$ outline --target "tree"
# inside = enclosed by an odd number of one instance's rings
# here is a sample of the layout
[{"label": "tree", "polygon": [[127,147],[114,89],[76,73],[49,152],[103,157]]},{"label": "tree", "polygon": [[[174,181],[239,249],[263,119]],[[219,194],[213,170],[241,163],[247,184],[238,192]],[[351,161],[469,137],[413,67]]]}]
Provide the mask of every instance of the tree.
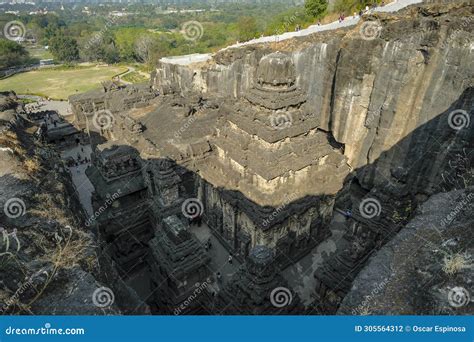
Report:
[{"label": "tree", "polygon": [[79,51],[77,42],[74,38],[61,35],[59,35],[50,39],[50,43],[49,48],[51,52],[55,59],[66,62],[71,62],[75,61],[79,59]]},{"label": "tree", "polygon": [[326,0],[306,0],[305,3],[305,9],[307,13],[313,17],[318,17],[320,16],[327,10],[328,4]]},{"label": "tree", "polygon": [[16,42],[5,39],[0,39],[0,69],[6,68],[14,66],[19,66],[25,64],[29,61],[29,55],[25,48]]},{"label": "tree", "polygon": [[91,35],[87,39],[82,45],[80,49],[82,59],[90,61],[102,61],[106,63],[111,64],[116,63],[120,61],[120,57],[117,49],[115,45],[114,35],[109,31],[105,31],[103,32],[99,32]]},{"label": "tree", "polygon": [[256,20],[254,17],[250,17],[246,16],[239,19],[238,24],[237,22],[238,28],[238,40],[241,41],[247,41],[257,37],[258,33],[258,28]]},{"label": "tree", "polygon": [[151,36],[145,35],[146,36],[139,37],[135,42],[135,52],[136,50],[135,58],[140,62],[145,63],[149,63],[150,61],[151,53],[154,42],[153,38]]},{"label": "tree", "polygon": [[142,37],[142,36],[147,35],[147,31],[145,28],[127,27],[120,27],[114,31],[114,37],[115,45],[120,55],[120,61],[133,61],[137,60],[136,41]]}]

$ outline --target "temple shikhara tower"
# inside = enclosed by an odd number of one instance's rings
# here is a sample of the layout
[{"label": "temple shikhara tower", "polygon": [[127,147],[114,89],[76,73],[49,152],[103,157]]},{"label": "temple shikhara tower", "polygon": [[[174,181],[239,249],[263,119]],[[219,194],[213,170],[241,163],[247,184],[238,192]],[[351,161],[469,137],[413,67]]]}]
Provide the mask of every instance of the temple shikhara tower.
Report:
[{"label": "temple shikhara tower", "polygon": [[[92,186],[92,207],[99,215],[91,228],[97,232],[101,248],[129,286],[155,313],[194,314],[249,314],[334,313],[352,291],[363,299],[361,287],[353,287],[373,256],[400,233],[420,205],[436,193],[456,190],[451,181],[460,175],[448,173],[455,169],[468,173],[466,152],[472,149],[472,131],[453,128],[449,120],[453,111],[472,113],[472,63],[459,63],[460,59],[471,60],[472,48],[458,40],[448,40],[439,28],[454,30],[460,27],[466,11],[459,5],[450,5],[459,17],[439,11],[439,7],[422,4],[427,7],[407,9],[407,15],[380,14],[386,29],[383,38],[363,39],[357,29],[349,28],[306,36],[297,32],[292,39],[244,44],[224,49],[214,54],[161,58],[148,84],[124,86],[106,85],[100,90],[70,97],[77,125],[89,134],[92,145],[92,166],[86,171]],[[289,300],[284,306],[274,298],[278,292]],[[462,29],[457,33],[469,37]]]}]

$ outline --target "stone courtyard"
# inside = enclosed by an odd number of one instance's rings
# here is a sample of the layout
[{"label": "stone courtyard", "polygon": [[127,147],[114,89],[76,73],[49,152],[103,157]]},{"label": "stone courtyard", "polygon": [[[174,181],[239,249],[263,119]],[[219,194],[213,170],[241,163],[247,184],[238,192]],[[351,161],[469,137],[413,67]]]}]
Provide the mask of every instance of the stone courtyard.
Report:
[{"label": "stone courtyard", "polygon": [[[471,56],[472,48],[448,40],[445,56],[426,47],[437,43],[411,22],[416,17],[422,27],[432,27],[431,19],[446,30],[461,21],[467,10],[462,5],[451,5],[455,14],[449,14],[435,5],[421,4],[399,14],[377,13],[384,22],[384,39],[364,40],[347,26],[330,33],[305,31],[282,41],[269,42],[264,39],[223,49],[212,55],[160,59],[149,83],[125,86],[111,82],[97,90],[71,96],[68,105],[51,103],[27,112],[27,119],[38,127],[35,134],[41,143],[54,145],[70,175],[75,193],[84,213],[86,229],[94,234],[101,273],[124,303],[126,313],[179,314],[333,314],[346,311],[345,304],[363,302],[364,287],[361,275],[373,289],[375,273],[389,272],[375,261],[383,250],[385,262],[397,264],[386,249],[400,235],[419,215],[424,202],[442,192],[458,191],[459,176],[468,194],[471,185],[468,165],[473,155],[458,159],[461,152],[472,148],[472,130],[453,131],[447,121],[454,107],[472,113],[473,87],[457,75],[473,75],[472,63],[458,63],[459,56]],[[369,201],[376,214],[368,216],[363,205]],[[457,227],[471,221],[459,214],[461,222],[453,221]],[[441,41],[445,38],[436,29],[431,34]],[[409,41],[405,31],[412,32]]]}]

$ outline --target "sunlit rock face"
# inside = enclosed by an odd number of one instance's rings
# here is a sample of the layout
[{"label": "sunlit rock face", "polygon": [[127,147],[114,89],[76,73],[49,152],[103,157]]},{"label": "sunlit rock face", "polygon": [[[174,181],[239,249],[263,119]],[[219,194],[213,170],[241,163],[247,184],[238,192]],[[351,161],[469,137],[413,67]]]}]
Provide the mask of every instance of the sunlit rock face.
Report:
[{"label": "sunlit rock face", "polygon": [[[306,96],[305,106],[315,124],[311,126],[332,132],[336,141],[345,145],[344,155],[353,169],[372,163],[386,151],[415,129],[449,109],[468,86],[472,84],[473,66],[472,31],[469,19],[473,8],[459,2],[443,6],[435,5],[416,6],[395,14],[377,14],[382,29],[380,34],[372,39],[363,39],[359,33],[360,25],[352,29],[333,31],[281,42],[229,49],[217,53],[211,61],[205,64],[178,65],[162,64],[153,84],[158,90],[163,83],[171,83],[176,92],[183,94],[198,91],[210,97],[216,96],[234,99],[246,98],[254,100],[256,104],[263,104],[261,98],[249,96],[259,86],[258,79],[265,85],[265,89],[272,87],[274,81],[283,89],[287,80],[295,79],[295,83]],[[403,163],[409,147],[408,143],[398,151],[384,157],[384,166],[379,169],[386,177],[390,177],[390,170]],[[282,73],[277,77],[273,77],[270,66],[274,66]],[[370,188],[375,179],[365,184]],[[291,71],[294,64],[295,74]]]},{"label": "sunlit rock face", "polygon": [[273,110],[286,109],[297,106],[306,101],[306,97],[296,85],[296,71],[292,59],[287,55],[280,52],[276,52],[262,57],[258,65],[257,74],[252,87],[246,95],[247,100],[253,104]]},{"label": "sunlit rock face", "polygon": [[[335,208],[352,209],[352,215],[333,254],[316,270],[318,300],[335,310],[372,253],[393,238],[406,223],[419,203],[434,193],[453,189],[457,185],[450,170],[467,170],[473,155],[465,152],[472,149],[473,134],[472,125],[474,57],[472,25],[466,25],[473,12],[473,6],[460,3],[445,5],[419,5],[395,14],[377,14],[367,19],[381,26],[377,37],[361,37],[361,26],[292,39],[284,42],[247,46],[220,51],[206,61],[178,63],[168,59],[160,63],[151,81],[152,90],[160,94],[141,108],[134,108],[115,116],[116,123],[107,134],[108,139],[131,145],[140,152],[144,190],[151,201],[150,222],[156,228],[169,213],[185,220],[180,213],[180,205],[187,198],[197,198],[202,204],[202,218],[229,253],[244,261],[258,245],[271,250],[275,264],[282,267],[295,262],[330,235],[329,226]],[[366,196],[376,197],[380,204],[379,218],[369,220],[361,214],[359,205]],[[163,172],[162,158],[172,160],[174,170]],[[130,135],[130,122],[144,124]],[[252,277],[252,261],[247,271],[242,278]],[[453,121],[453,112],[462,116]],[[242,293],[242,300],[252,293]]]}]

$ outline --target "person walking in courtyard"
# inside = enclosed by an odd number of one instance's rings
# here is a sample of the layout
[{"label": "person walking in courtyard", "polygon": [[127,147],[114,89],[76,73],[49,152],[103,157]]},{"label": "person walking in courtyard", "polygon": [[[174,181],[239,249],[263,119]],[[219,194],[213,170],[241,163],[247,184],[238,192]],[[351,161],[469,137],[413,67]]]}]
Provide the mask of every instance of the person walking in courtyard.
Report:
[{"label": "person walking in courtyard", "polygon": [[233,263],[233,259],[232,255],[229,255],[228,259],[228,263],[231,264]]}]

